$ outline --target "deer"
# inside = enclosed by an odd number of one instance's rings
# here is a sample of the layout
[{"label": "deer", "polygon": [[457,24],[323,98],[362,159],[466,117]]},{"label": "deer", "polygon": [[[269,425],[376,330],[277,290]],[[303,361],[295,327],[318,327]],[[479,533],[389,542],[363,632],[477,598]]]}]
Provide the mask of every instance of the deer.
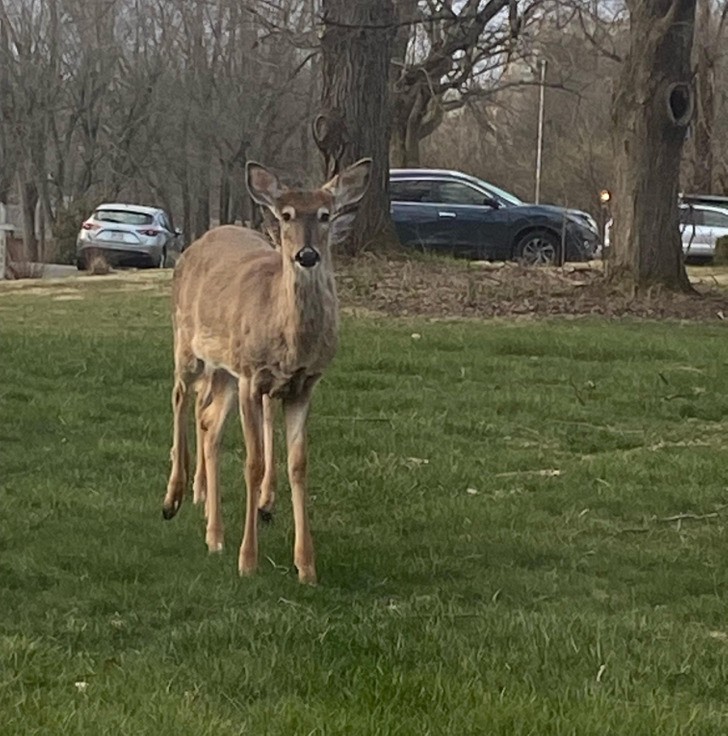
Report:
[{"label": "deer", "polygon": [[187,419],[192,393],[196,392],[197,461],[193,500],[205,504],[206,524],[205,540],[209,553],[221,552],[224,540],[219,487],[219,454],[225,420],[237,398],[244,435],[246,502],[243,536],[238,558],[238,572],[243,576],[253,575],[258,567],[258,520],[273,512],[275,477],[273,450],[273,400],[282,403],[285,426],[288,476],[291,489],[294,524],[293,560],[301,583],[317,584],[315,556],[307,509],[307,423],[314,389],[334,357],[338,343],[339,317],[332,254],[336,234],[335,219],[351,212],[368,190],[372,159],[361,159],[315,190],[296,190],[285,187],[274,173],[252,160],[246,166],[246,185],[253,201],[267,208],[280,225],[280,241],[277,250],[258,232],[235,226],[215,227],[185,250],[173,274],[174,385],[172,391],[173,427],[170,475],[163,503],[163,517],[170,520],[178,512],[185,494],[189,471]]}]

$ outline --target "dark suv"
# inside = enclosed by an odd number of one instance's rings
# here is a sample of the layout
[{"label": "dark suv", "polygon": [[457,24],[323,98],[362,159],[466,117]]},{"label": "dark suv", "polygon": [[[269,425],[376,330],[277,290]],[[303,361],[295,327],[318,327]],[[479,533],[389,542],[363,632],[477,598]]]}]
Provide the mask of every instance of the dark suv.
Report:
[{"label": "dark suv", "polygon": [[561,264],[564,260],[581,261],[593,259],[599,245],[598,229],[595,222],[587,213],[555,206],[528,204],[509,193],[489,183],[457,171],[429,169],[391,169],[389,181],[392,217],[402,243],[426,251],[473,259],[498,260],[519,260],[534,264]]}]

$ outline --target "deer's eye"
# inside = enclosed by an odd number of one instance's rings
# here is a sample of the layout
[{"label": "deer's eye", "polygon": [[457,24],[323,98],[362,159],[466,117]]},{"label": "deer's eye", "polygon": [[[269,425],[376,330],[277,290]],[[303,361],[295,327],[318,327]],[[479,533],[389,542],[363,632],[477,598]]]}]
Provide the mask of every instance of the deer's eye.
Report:
[{"label": "deer's eye", "polygon": [[284,222],[289,222],[295,218],[295,210],[291,207],[284,207],[281,211],[281,217]]},{"label": "deer's eye", "polygon": [[328,223],[330,219],[330,212],[326,209],[323,208],[318,211],[318,220],[322,223]]}]

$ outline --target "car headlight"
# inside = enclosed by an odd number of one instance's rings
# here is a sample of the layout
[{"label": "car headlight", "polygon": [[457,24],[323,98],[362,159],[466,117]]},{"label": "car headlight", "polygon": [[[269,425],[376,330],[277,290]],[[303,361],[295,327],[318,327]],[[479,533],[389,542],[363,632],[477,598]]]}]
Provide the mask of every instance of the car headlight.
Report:
[{"label": "car headlight", "polygon": [[569,221],[583,228],[586,228],[594,234],[598,234],[598,227],[596,222],[593,217],[592,217],[586,213],[582,214],[568,213],[567,218]]}]

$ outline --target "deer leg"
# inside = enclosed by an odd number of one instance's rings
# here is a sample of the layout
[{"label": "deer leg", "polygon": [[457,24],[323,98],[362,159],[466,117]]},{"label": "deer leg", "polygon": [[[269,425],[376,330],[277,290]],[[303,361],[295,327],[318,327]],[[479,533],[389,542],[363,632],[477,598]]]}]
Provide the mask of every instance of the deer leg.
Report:
[{"label": "deer leg", "polygon": [[307,494],[307,435],[306,426],[311,397],[311,392],[315,381],[309,383],[297,398],[284,400],[289,480],[291,488],[295,529],[294,552],[294,563],[297,569],[300,583],[316,584],[317,578],[313,545],[306,506]]},{"label": "deer leg", "polygon": [[[198,380],[195,408],[196,446],[196,465],[193,486],[193,504],[206,503],[207,493],[207,486],[205,460],[203,445],[204,441],[204,432],[202,428],[201,419],[204,409],[212,401],[211,386],[212,381],[211,377],[206,375]],[[207,507],[205,513],[207,518]]]},{"label": "deer leg", "polygon": [[247,489],[244,531],[239,557],[239,571],[241,575],[252,575],[257,569],[258,550],[257,537],[258,501],[265,468],[263,430],[263,411],[262,396],[253,390],[249,379],[239,378],[239,398],[246,452],[245,478]]},{"label": "deer leg", "polygon": [[210,379],[210,402],[202,408],[199,418],[199,429],[202,434],[203,461],[206,475],[206,489],[207,493],[206,506],[207,525],[206,530],[206,542],[209,552],[221,552],[224,539],[219,487],[219,450],[225,422],[235,396],[235,380],[224,371],[216,371]]},{"label": "deer leg", "polygon": [[258,506],[260,519],[265,522],[271,522],[275,505],[276,485],[276,472],[273,441],[274,429],[273,425],[275,413],[273,401],[267,393],[262,398],[264,456],[265,470],[261,488],[261,493]]},{"label": "deer leg", "polygon": [[172,465],[166,493],[163,504],[163,518],[168,519],[173,518],[181,505],[187,483],[189,460],[187,444],[187,413],[189,398],[189,389],[191,382],[187,374],[176,371],[175,382],[172,393],[173,419],[173,444],[170,455]]}]

